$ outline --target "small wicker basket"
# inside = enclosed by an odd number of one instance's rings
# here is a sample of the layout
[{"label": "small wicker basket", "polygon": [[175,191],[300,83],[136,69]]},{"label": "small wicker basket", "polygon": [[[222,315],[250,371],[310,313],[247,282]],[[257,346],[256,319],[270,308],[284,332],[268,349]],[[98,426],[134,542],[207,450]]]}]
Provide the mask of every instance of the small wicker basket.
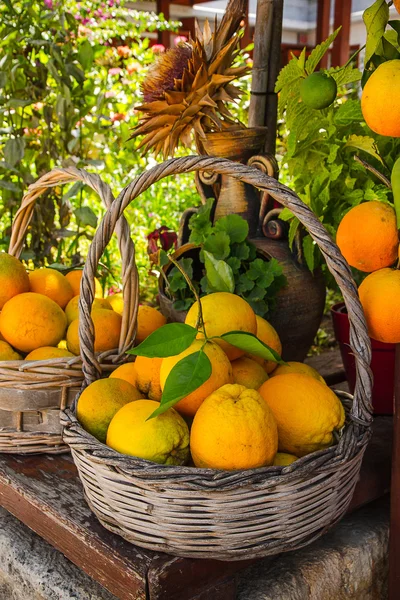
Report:
[{"label": "small wicker basket", "polygon": [[[60,411],[70,404],[83,382],[82,363],[80,357],[74,358],[60,358],[42,361],[0,361],[0,452],[25,454],[38,453],[60,453],[69,450],[62,440],[60,418]],[[106,207],[110,207],[114,199],[110,189],[97,175],[90,174],[81,169],[68,168],[52,170],[29,187],[16,214],[12,227],[9,254],[19,257],[22,249],[36,199],[49,188],[73,182],[80,181],[92,188],[100,196]],[[137,307],[134,300],[137,296],[138,279],[133,257],[134,249],[127,221],[122,217],[117,226],[117,231],[121,253],[124,257],[122,269],[124,281],[129,279],[130,283],[126,288],[126,306],[122,327],[118,351],[107,352],[98,357],[97,363],[98,373],[114,369],[117,364],[126,359],[126,351],[132,343]]]},{"label": "small wicker basket", "polygon": [[231,560],[260,557],[302,547],[319,537],[341,518],[349,505],[356,484],[363,455],[370,436],[371,414],[371,399],[370,345],[363,313],[349,268],[337,247],[311,210],[289,189],[256,169],[224,159],[204,157],[189,157],[170,160],[145,172],[122,191],[106,214],[95,235],[84,271],[82,284],[80,329],[86,386],[98,377],[97,363],[93,353],[93,339],[90,315],[91,298],[84,292],[92,288],[96,265],[109,241],[115,225],[126,206],[151,185],[166,176],[201,170],[229,175],[267,192],[294,213],[306,227],[321,250],[342,292],[348,309],[351,326],[351,346],[356,358],[358,376],[354,398],[347,394],[342,396],[347,416],[346,427],[334,446],[304,457],[287,467],[268,467],[234,472],[160,465],[118,453],[96,440],[81,427],[75,416],[75,406],[63,412],[64,439],[69,445],[83,484],[88,504],[105,527],[138,546],[185,557]]}]

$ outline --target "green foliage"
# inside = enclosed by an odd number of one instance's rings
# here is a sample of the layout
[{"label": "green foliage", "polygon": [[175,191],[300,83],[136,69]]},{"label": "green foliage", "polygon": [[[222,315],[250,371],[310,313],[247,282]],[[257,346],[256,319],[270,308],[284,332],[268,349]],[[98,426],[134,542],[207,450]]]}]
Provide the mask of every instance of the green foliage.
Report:
[{"label": "green foliage", "polygon": [[280,364],[286,364],[281,358],[278,353],[256,337],[256,336],[250,333],[241,331],[232,331],[222,335],[221,339],[239,348],[247,353],[260,357],[266,360],[270,360]]},{"label": "green foliage", "polygon": [[[46,1],[15,0],[0,3],[0,243],[7,250],[12,219],[29,184],[56,166],[78,166],[98,173],[118,192],[149,165],[155,164],[151,158],[140,156],[135,150],[135,143],[129,140],[132,128],[138,120],[133,107],[141,103],[140,84],[155,55],[142,32],[176,28],[176,23],[168,23],[154,14],[128,10],[116,1],[70,0]],[[97,223],[105,211],[96,194],[78,183],[68,187],[53,187],[38,200],[23,257],[37,265],[65,262],[68,266],[82,264]],[[148,276],[149,267],[146,249],[146,234],[163,224],[175,229],[182,210],[198,201],[191,174],[165,180],[145,192],[125,213],[134,228],[138,265],[143,288],[155,293],[156,281]],[[110,274],[120,278],[115,266],[120,263],[116,241],[112,240],[103,257],[103,274],[114,284]]]},{"label": "green foliage", "polygon": [[182,323],[171,323],[161,327],[152,333],[142,342],[127,353],[139,356],[163,358],[175,355],[180,353],[187,349],[193,342],[196,338],[197,333],[197,329]]},{"label": "green foliage", "polygon": [[[332,68],[325,71],[336,80],[339,90],[337,98],[331,106],[322,110],[315,110],[304,105],[300,98],[300,84],[307,75],[307,64],[301,57],[292,59],[279,75],[276,91],[280,92],[279,105],[279,116],[287,122],[282,143],[281,173],[287,177],[288,183],[321,220],[333,237],[344,214],[351,208],[364,201],[373,199],[392,203],[391,191],[354,158],[355,153],[389,178],[394,161],[400,152],[400,140],[379,136],[370,130],[363,119],[358,95],[361,72],[350,63],[340,68]],[[321,262],[320,252],[310,236],[302,234],[302,253],[307,266],[312,270]],[[293,243],[300,224],[286,208],[279,217],[290,221],[289,242]],[[369,34],[370,39],[378,39],[379,22],[378,3],[375,3],[377,16],[370,19]],[[314,60],[309,63],[309,69],[315,69],[330,44],[331,39],[320,45]]]},{"label": "green foliage", "polygon": [[[189,225],[191,232],[189,241],[200,246],[200,258],[203,274],[201,280],[193,283],[200,293],[227,292],[236,293],[246,300],[258,315],[265,317],[275,308],[277,292],[287,283],[281,266],[275,258],[268,261],[258,258],[255,246],[247,241],[248,223],[238,215],[228,215],[220,219],[212,226],[210,218],[214,200],[209,199],[190,220]],[[183,276],[175,266],[168,275],[167,291],[174,300],[174,307],[178,310],[187,310],[193,302],[193,297]],[[193,259],[184,258],[179,261],[180,265],[193,281]]]}]

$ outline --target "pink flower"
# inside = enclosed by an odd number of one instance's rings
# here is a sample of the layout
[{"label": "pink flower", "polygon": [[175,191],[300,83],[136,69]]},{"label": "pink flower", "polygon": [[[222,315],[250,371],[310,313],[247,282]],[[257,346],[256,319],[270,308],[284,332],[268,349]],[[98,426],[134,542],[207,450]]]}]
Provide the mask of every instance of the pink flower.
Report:
[{"label": "pink flower", "polygon": [[53,9],[53,0],[43,0],[46,7],[47,8],[51,10]]},{"label": "pink flower", "polygon": [[126,120],[125,119],[126,115],[122,113],[115,113],[111,118],[112,123],[113,122]]},{"label": "pink flower", "polygon": [[113,91],[106,91],[105,94],[105,98],[110,98],[115,97],[116,93]]},{"label": "pink flower", "polygon": [[127,58],[130,56],[131,52],[130,48],[129,47],[125,45],[126,46],[118,46],[117,48],[117,52],[119,56],[123,58]]},{"label": "pink flower", "polygon": [[129,75],[130,75],[135,72],[137,72],[140,68],[140,64],[136,62],[132,63],[130,63],[130,64],[126,66],[126,70]]},{"label": "pink flower", "polygon": [[114,67],[108,70],[108,72],[109,75],[120,75],[123,71],[124,70],[118,67]]},{"label": "pink flower", "polygon": [[152,51],[155,53],[161,53],[165,52],[165,46],[162,44],[155,44],[151,46]]},{"label": "pink flower", "polygon": [[187,42],[187,37],[185,36],[177,36],[174,38],[174,42],[175,46],[177,46],[182,43]]}]

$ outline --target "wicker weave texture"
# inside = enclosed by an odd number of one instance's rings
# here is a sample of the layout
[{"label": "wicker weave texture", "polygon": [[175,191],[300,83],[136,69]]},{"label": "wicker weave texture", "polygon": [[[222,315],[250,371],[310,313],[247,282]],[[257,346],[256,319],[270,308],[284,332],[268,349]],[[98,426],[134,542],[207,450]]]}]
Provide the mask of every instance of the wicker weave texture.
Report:
[{"label": "wicker weave texture", "polygon": [[[0,452],[29,454],[34,453],[60,453],[69,450],[62,440],[60,417],[60,411],[69,406],[83,382],[82,363],[80,357],[74,358],[60,358],[42,361],[2,361],[0,368]],[[96,175],[90,174],[83,170],[71,167],[66,169],[55,169],[30,186],[14,218],[9,249],[9,254],[19,257],[22,251],[28,227],[33,214],[34,205],[38,198],[51,187],[79,181],[90,187],[100,196],[106,207],[110,207],[114,199],[110,187]],[[127,221],[123,216],[116,226],[121,254],[125,257],[122,264],[123,278],[130,281],[126,294],[126,309],[123,319],[119,348],[96,358],[99,372],[111,370],[125,358],[125,351],[131,344],[134,336],[133,325],[135,321],[135,303],[130,300],[137,296],[137,274],[133,259],[134,249]],[[86,293],[94,295],[94,287]]]},{"label": "wicker weave texture", "polygon": [[98,262],[124,209],[152,184],[166,176],[201,170],[235,177],[268,193],[298,217],[320,248],[342,292],[349,314],[352,350],[356,358],[357,378],[354,397],[340,393],[346,412],[346,425],[336,445],[304,457],[287,467],[268,467],[243,471],[219,471],[186,467],[163,466],[115,452],[85,432],[76,419],[74,405],[63,413],[64,440],[69,444],[83,484],[89,505],[104,526],[137,545],[182,556],[231,560],[262,556],[298,548],[314,540],[340,519],[348,507],[357,481],[363,454],[369,439],[372,416],[371,398],[370,343],[356,287],[347,264],[336,245],[313,213],[291,190],[254,168],[224,159],[204,157],[186,157],[167,161],[145,172],[123,190],[103,218],[91,246],[82,281],[80,332],[86,386],[98,377],[97,363],[93,351],[93,340],[90,310],[92,300],[86,290],[92,287]]}]

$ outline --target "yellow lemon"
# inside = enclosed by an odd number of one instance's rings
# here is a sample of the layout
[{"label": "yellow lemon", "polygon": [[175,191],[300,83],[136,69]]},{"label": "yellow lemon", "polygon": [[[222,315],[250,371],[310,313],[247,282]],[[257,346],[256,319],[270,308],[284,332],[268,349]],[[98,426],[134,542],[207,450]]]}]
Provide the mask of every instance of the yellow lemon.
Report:
[{"label": "yellow lemon", "polygon": [[107,436],[107,445],[119,452],[162,464],[173,465],[182,465],[186,463],[189,457],[189,428],[183,419],[174,409],[170,409],[157,417],[147,420],[150,415],[159,407],[159,403],[151,400],[138,400],[125,405],[115,414],[109,426]]},{"label": "yellow lemon", "polygon": [[299,373],[313,377],[325,384],[325,381],[316,369],[304,363],[293,361],[288,361],[286,365],[280,365],[272,372],[270,376],[273,377],[280,375],[294,373]]},{"label": "yellow lemon", "polygon": [[139,344],[145,339],[152,333],[167,323],[166,318],[156,309],[150,306],[144,305],[140,305],[138,308],[137,331],[135,343]]},{"label": "yellow lemon", "polygon": [[16,258],[2,251],[0,254],[0,311],[6,302],[16,295],[30,291],[29,277],[23,264]]},{"label": "yellow lemon", "polygon": [[245,356],[237,359],[231,363],[232,365],[233,377],[234,383],[239,384],[251,389],[257,389],[268,379],[268,375],[262,366],[253,360]]},{"label": "yellow lemon", "polygon": [[75,355],[68,351],[68,350],[56,347],[47,346],[38,348],[29,353],[26,357],[26,360],[44,360],[63,357],[74,357]]},{"label": "yellow lemon", "polygon": [[298,457],[292,454],[280,452],[278,452],[275,457],[273,464],[275,466],[287,466],[298,460]]},{"label": "yellow lemon", "polygon": [[[65,308],[65,312],[67,319],[68,325],[74,320],[79,318],[79,301],[80,295],[76,295],[70,300]],[[94,298],[92,306],[92,310],[98,309],[113,310],[111,305],[107,299],[101,298]]]},{"label": "yellow lemon", "polygon": [[21,360],[22,356],[13,350],[13,349],[6,341],[0,340],[0,361],[10,361]]},{"label": "yellow lemon", "polygon": [[[282,351],[282,345],[277,332],[271,324],[260,316],[256,315],[257,328],[256,332],[257,338],[281,355]],[[247,354],[245,355],[263,366],[264,370],[269,374],[277,368],[277,363],[273,361],[268,361],[253,355]]]}]

